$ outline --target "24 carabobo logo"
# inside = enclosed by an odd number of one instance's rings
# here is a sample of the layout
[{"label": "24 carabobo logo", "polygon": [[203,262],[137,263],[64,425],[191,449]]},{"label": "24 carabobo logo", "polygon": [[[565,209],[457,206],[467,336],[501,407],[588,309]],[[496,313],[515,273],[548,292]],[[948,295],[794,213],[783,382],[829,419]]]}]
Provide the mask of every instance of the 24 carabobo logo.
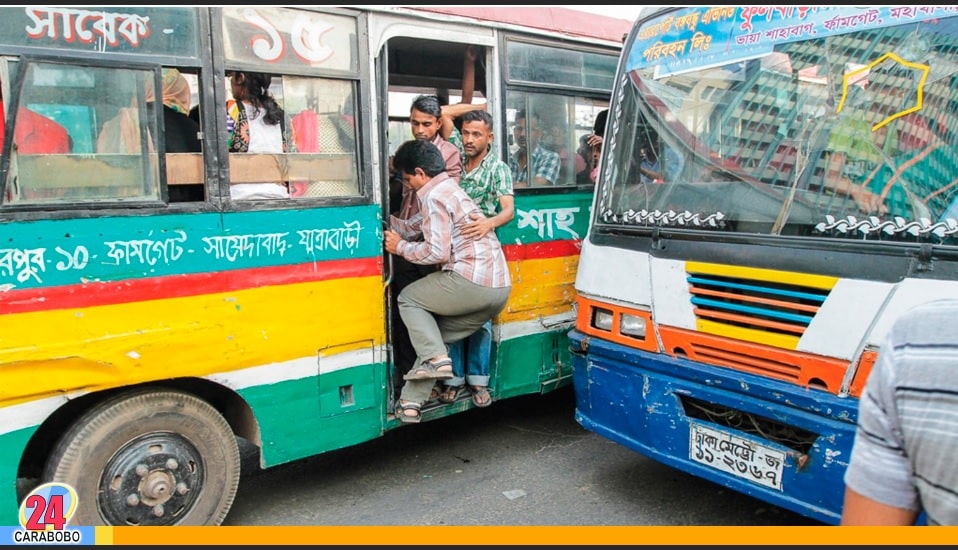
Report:
[{"label": "24 carabobo logo", "polygon": [[27,544],[31,545],[38,544],[48,545],[52,543],[79,545],[95,544],[94,527],[68,527],[68,523],[75,513],[78,505],[78,496],[74,488],[67,484],[56,482],[48,482],[40,485],[32,490],[21,503],[19,511],[19,520],[21,528],[0,528],[3,533],[1,543]]},{"label": "24 carabobo logo", "polygon": [[19,517],[20,525],[27,530],[63,530],[76,511],[78,499],[76,491],[69,485],[57,482],[48,482],[40,485],[31,491],[21,504]]}]

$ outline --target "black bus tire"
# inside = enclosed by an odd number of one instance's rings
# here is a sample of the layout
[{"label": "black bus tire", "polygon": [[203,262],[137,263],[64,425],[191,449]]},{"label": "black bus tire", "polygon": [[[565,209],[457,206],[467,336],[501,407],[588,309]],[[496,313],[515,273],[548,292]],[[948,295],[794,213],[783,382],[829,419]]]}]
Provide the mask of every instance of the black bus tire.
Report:
[{"label": "black bus tire", "polygon": [[240,458],[236,438],[225,419],[209,404],[189,394],[167,390],[147,390],[117,396],[99,404],[80,417],[61,437],[48,459],[44,469],[43,480],[66,483],[76,489],[78,504],[69,525],[221,525],[234,500],[240,477]]}]

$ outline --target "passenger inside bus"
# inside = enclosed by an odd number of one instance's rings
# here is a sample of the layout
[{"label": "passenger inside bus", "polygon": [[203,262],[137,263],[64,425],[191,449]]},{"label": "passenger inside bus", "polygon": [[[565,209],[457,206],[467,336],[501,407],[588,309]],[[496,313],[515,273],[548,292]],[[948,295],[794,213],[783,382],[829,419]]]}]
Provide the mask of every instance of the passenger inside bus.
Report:
[{"label": "passenger inside bus", "polygon": [[[200,128],[198,122],[190,117],[192,94],[189,84],[185,77],[176,68],[164,68],[162,72],[162,104],[164,123],[165,153],[200,153],[202,148],[199,136]],[[202,201],[205,197],[205,190],[203,184],[193,184],[189,185],[170,185],[168,189],[170,202]],[[155,105],[152,90],[148,90],[147,97],[148,107]],[[151,131],[155,131],[152,127],[154,120],[152,116],[147,120],[151,123]]]},{"label": "passenger inside bus", "polygon": [[[167,153],[201,152],[201,144],[198,137],[200,129],[198,123],[190,118],[191,100],[191,91],[188,81],[176,68],[163,68],[162,73],[162,105],[164,121],[165,148]],[[147,89],[147,105],[151,107],[156,104],[152,89]],[[154,122],[152,116],[148,122]]]},{"label": "passenger inside bus", "polygon": [[639,159],[638,170],[640,177],[640,183],[644,184],[655,183],[664,183],[665,179],[665,173],[662,169],[662,164],[660,161],[657,145],[653,139],[649,139],[639,147]]},{"label": "passenger inside bus", "polygon": [[[440,132],[443,123],[441,106],[437,95],[420,95],[414,99],[410,109],[410,120],[413,136],[416,140],[427,141],[436,145],[442,155],[448,176],[458,184],[462,171],[462,161],[458,147],[443,138]],[[394,169],[390,157],[390,208],[396,217],[403,220],[410,220],[420,215],[420,205],[415,189],[406,183],[399,172]],[[394,362],[397,368],[397,372],[404,375],[416,362],[416,355],[407,328],[400,316],[396,299],[392,303]],[[405,287],[436,270],[437,265],[423,265],[410,262],[399,255],[394,255],[392,291],[394,297],[398,297]],[[396,391],[400,389],[401,385],[397,376],[396,383]]]},{"label": "passenger inside bus", "polygon": [[[24,107],[20,107],[17,112],[14,143],[15,150],[21,154],[65,154],[71,152],[72,142],[68,132],[63,126],[49,118]],[[5,135],[5,116],[6,110],[3,102],[2,91],[0,91],[0,151],[2,151]],[[23,198],[46,198],[51,191],[35,189],[22,189]],[[12,186],[7,189],[7,200],[13,199]]]},{"label": "passenger inside bus", "polygon": [[[269,90],[273,78],[269,74],[244,71],[233,71],[229,74],[232,98],[227,102],[229,138],[229,152],[234,153],[274,153],[295,152],[295,144],[292,134],[292,125],[287,119],[286,113],[279,105]],[[230,183],[231,198],[237,200],[290,198],[290,194],[285,182],[262,182],[244,183]]]},{"label": "passenger inside bus", "polygon": [[532,185],[539,186],[555,185],[558,179],[561,163],[559,154],[542,146],[542,132],[538,115],[534,113],[527,117],[525,110],[520,110],[516,115],[515,123],[513,130],[515,139],[518,149],[509,162],[513,177],[514,187],[529,187],[529,160],[531,156],[532,180]]},{"label": "passenger inside bus", "polygon": [[[188,117],[191,94],[187,80],[174,68],[163,68],[162,73],[162,104],[163,111],[165,144],[167,152],[198,152],[200,148],[198,137],[198,129]],[[141,149],[139,115],[137,109],[137,99],[133,96],[128,107],[121,108],[117,115],[103,124],[97,139],[97,153],[139,153]],[[145,119],[150,135],[157,136],[154,117],[156,102],[153,84],[148,82],[144,88],[143,96],[147,110]]]},{"label": "passenger inside bus", "polygon": [[546,146],[553,152],[559,155],[560,168],[556,183],[560,185],[571,183],[569,179],[573,179],[580,173],[586,171],[586,159],[577,153],[572,151],[566,146],[567,140],[571,133],[567,120],[562,117],[557,117],[546,123],[546,135],[544,139]]},{"label": "passenger inside bus", "polygon": [[[71,152],[71,139],[68,132],[62,125],[47,117],[22,106],[18,108],[14,143],[19,154],[64,154]],[[5,119],[6,110],[3,102],[2,91],[0,91],[0,148],[4,145]]]},{"label": "passenger inside bus", "polygon": [[604,109],[597,114],[593,124],[593,133],[587,137],[587,143],[591,148],[591,156],[590,154],[591,167],[589,171],[589,179],[593,184],[597,182],[598,172],[601,153],[607,121],[608,109]]}]

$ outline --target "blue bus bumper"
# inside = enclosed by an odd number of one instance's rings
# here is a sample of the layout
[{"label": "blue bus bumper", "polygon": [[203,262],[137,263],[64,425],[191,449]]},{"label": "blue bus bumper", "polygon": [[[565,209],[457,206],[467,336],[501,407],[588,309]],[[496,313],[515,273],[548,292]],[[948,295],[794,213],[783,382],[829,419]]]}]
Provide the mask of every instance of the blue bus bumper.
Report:
[{"label": "blue bus bumper", "polygon": [[[844,476],[853,443],[858,400],[724,368],[700,365],[690,361],[637,350],[593,338],[575,330],[570,332],[577,422],[584,428],[670,466],[828,524],[839,524],[844,494]],[[760,435],[764,432],[724,425],[716,418],[694,413],[703,406],[708,409],[735,410],[737,417],[763,417],[782,427],[798,429],[814,442],[800,450]]]}]

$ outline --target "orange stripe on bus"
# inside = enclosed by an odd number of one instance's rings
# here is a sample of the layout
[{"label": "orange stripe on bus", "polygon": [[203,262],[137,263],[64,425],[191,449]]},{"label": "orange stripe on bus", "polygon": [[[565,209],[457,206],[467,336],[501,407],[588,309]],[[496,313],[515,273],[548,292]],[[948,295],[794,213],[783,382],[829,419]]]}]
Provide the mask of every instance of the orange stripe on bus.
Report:
[{"label": "orange stripe on bus", "polygon": [[659,325],[658,331],[666,352],[675,357],[686,357],[692,360],[774,378],[806,387],[822,388],[836,395],[840,393],[843,380],[849,365],[848,361],[801,352],[719,337],[689,330]]},{"label": "orange stripe on bus", "polygon": [[878,350],[864,350],[858,362],[858,366],[850,386],[849,393],[855,397],[860,397],[864,388],[866,382],[877,359],[878,354]]},{"label": "orange stripe on bus", "polygon": [[760,327],[798,334],[804,334],[804,327],[762,319],[751,315],[739,315],[726,313],[710,310],[703,310],[699,308],[694,308],[693,311],[697,317],[708,319],[719,319],[727,321],[736,322],[755,327]]},{"label": "orange stripe on bus", "polygon": [[775,300],[771,299],[748,295],[717,291],[696,287],[689,288],[690,294],[727,298],[736,301],[769,305],[791,310],[795,310],[813,313],[818,313],[819,307],[817,306],[786,301]]}]

